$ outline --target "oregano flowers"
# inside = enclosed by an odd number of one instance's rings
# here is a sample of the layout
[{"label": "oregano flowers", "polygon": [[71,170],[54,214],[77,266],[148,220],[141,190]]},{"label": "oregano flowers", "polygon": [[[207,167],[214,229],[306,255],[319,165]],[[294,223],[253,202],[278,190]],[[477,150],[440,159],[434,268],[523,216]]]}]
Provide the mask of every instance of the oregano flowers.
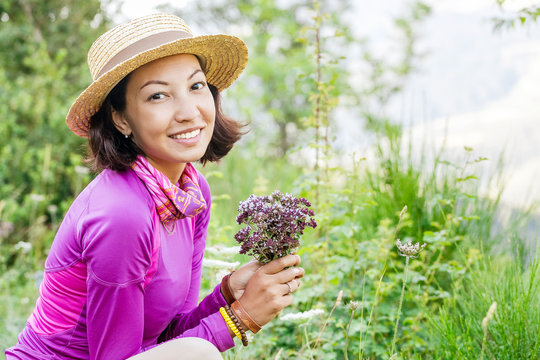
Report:
[{"label": "oregano flowers", "polygon": [[239,214],[236,219],[237,223],[247,225],[238,231],[234,238],[241,245],[240,254],[252,255],[260,264],[265,264],[275,259],[289,254],[300,246],[300,237],[306,227],[315,228],[317,225],[310,202],[304,198],[299,198],[287,193],[283,194],[276,190],[269,196],[262,196],[250,195],[247,200],[240,202],[238,209]]}]

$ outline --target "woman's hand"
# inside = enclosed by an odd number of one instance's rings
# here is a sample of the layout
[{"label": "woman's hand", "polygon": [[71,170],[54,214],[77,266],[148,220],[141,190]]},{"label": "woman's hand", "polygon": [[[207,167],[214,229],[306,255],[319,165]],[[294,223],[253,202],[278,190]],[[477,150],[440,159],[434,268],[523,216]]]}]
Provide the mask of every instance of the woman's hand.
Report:
[{"label": "woman's hand", "polygon": [[238,300],[242,305],[247,313],[261,326],[269,322],[284,308],[290,305],[293,300],[292,294],[300,285],[300,279],[304,274],[304,269],[296,266],[300,264],[300,257],[297,255],[287,255],[287,256],[274,260],[267,264],[258,268],[251,277],[246,286],[242,296]]},{"label": "woman's hand", "polygon": [[239,299],[243,294],[246,288],[247,284],[250,279],[254,274],[261,266],[256,260],[253,260],[245,264],[237,270],[233,272],[229,278],[229,283],[230,289],[235,298],[235,299]]}]

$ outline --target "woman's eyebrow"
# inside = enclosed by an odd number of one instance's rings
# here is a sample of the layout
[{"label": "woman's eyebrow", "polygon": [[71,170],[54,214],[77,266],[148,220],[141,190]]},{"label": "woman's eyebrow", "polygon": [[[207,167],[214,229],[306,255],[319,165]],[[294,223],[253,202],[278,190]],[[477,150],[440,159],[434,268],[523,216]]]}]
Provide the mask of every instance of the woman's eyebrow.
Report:
[{"label": "woman's eyebrow", "polygon": [[[161,80],[149,80],[141,86],[139,90],[141,90],[146,86],[151,84],[168,85],[169,85],[169,83]],[[190,80],[198,73],[203,71],[200,69],[196,69],[188,78],[188,80]]]},{"label": "woman's eyebrow", "polygon": [[200,69],[196,69],[188,78],[188,80],[191,80],[198,72],[202,72],[202,70]]},{"label": "woman's eyebrow", "polygon": [[151,84],[168,85],[170,84],[164,81],[158,80],[149,80],[141,86],[139,90],[141,90],[146,86]]}]

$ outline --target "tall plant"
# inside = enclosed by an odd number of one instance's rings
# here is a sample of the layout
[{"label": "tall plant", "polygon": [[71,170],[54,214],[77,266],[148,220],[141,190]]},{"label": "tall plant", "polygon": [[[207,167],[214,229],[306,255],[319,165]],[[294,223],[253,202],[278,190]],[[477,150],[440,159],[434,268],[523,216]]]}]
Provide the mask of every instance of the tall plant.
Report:
[{"label": "tall plant", "polygon": [[[228,91],[228,98],[237,100],[237,109],[242,117],[249,121],[251,129],[256,133],[257,143],[261,146],[265,156],[282,157],[289,151],[307,140],[312,134],[305,132],[309,125],[312,107],[309,94],[316,94],[319,81],[316,65],[307,46],[304,32],[312,26],[312,3],[308,0],[279,1],[275,0],[238,0],[223,2],[205,0],[194,3],[197,9],[192,8],[182,9],[179,14],[191,18],[197,18],[200,26],[208,32],[228,30],[239,35],[247,44],[250,52],[250,60],[243,76],[243,81]],[[337,15],[325,23],[325,30],[344,36],[333,37],[336,42],[336,47],[344,47],[351,44],[353,40],[344,22],[339,20]],[[345,9],[349,4],[349,0],[339,2],[339,7]],[[213,22],[208,22],[207,18],[212,18]],[[338,8],[335,13],[340,13]]]},{"label": "tall plant", "polygon": [[[43,242],[52,236],[46,231],[40,231],[38,236],[30,231],[33,225],[41,224],[47,227],[53,226],[70,204],[75,193],[81,189],[81,183],[89,181],[89,176],[82,166],[82,140],[72,135],[65,125],[65,116],[72,101],[89,82],[90,76],[86,64],[86,54],[91,43],[107,26],[109,21],[98,0],[80,2],[72,0],[32,1],[28,0],[0,1],[0,37],[2,44],[0,51],[0,135],[6,141],[0,143],[0,221],[12,225],[13,231],[7,236],[3,236],[3,243],[13,244],[22,241],[41,249],[36,256],[43,257]],[[6,261],[11,264],[16,258],[12,253]]]}]

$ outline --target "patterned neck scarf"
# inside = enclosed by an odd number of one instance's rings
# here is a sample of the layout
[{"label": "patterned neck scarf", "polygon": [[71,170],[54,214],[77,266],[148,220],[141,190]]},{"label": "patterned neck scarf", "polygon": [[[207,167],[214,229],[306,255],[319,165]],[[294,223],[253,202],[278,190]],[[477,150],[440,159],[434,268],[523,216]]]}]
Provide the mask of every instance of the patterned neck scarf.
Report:
[{"label": "patterned neck scarf", "polygon": [[187,163],[178,183],[174,184],[162,173],[153,167],[144,156],[138,155],[136,162],[132,166],[132,168],[140,179],[145,185],[153,199],[161,221],[163,224],[187,217],[191,217],[195,216],[204,210],[207,206],[198,183],[198,175],[196,170],[191,163]]}]

